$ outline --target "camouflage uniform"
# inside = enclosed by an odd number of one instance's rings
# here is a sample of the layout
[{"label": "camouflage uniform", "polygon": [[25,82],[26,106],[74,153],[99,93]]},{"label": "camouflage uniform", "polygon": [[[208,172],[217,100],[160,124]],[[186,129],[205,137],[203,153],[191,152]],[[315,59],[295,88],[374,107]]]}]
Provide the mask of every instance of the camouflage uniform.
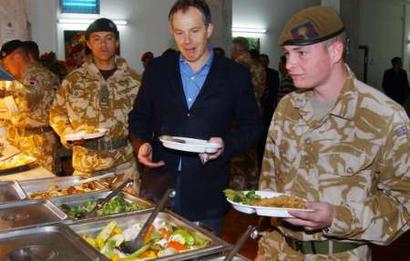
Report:
[{"label": "camouflage uniform", "polygon": [[[229,186],[234,189],[241,190],[245,190],[256,189],[257,187],[259,171],[258,161],[258,157],[256,148],[252,148],[247,154],[241,155],[236,157],[231,160],[230,167],[230,182]],[[261,100],[263,95],[266,88],[266,73],[265,69],[262,64],[253,60],[249,53],[245,53],[235,59],[235,61],[243,65],[249,69],[251,74],[252,80],[252,84],[259,109],[262,110],[261,104]]]},{"label": "camouflage uniform", "polygon": [[[117,69],[106,81],[102,76],[98,69],[92,61],[92,57],[88,56],[82,66],[72,72],[66,77],[57,93],[50,112],[50,121],[51,125],[60,137],[62,144],[68,147],[72,146],[73,154],[73,167],[76,175],[93,175],[114,170],[128,162],[136,174],[135,160],[132,147],[128,140],[128,113],[132,109],[134,100],[138,92],[140,84],[140,77],[136,72],[129,68],[125,60],[120,57],[114,57]],[[83,128],[104,128],[108,130],[106,135],[93,141],[99,143],[114,144],[118,141],[125,141],[124,146],[117,146],[117,148],[90,148],[84,144],[71,146],[64,137],[68,134],[73,133]]]},{"label": "camouflage uniform", "polygon": [[265,233],[259,244],[259,253],[267,260],[370,260],[370,249],[366,244],[349,251],[326,255],[302,254],[292,249],[285,243],[284,236],[303,241],[332,239],[383,245],[389,244],[408,229],[410,205],[410,162],[409,158],[410,134],[410,124],[405,112],[399,105],[372,88],[349,76],[332,110],[320,120],[315,120],[311,104],[312,90],[301,93],[294,92],[283,98],[275,112],[270,128],[265,151],[260,181],[260,189],[284,192],[313,201],[327,202],[335,206],[335,215],[330,228],[314,233],[306,233],[284,222],[276,224],[280,232]]},{"label": "camouflage uniform", "polygon": [[261,109],[261,100],[266,88],[266,73],[265,69],[262,64],[256,61],[254,61],[249,53],[244,53],[235,59],[235,61],[243,65],[248,68],[251,74],[252,80],[252,85],[254,89],[255,96],[257,100],[259,108]]},{"label": "camouflage uniform", "polygon": [[54,133],[50,127],[48,122],[49,110],[55,94],[55,90],[59,85],[58,77],[38,63],[33,63],[28,66],[20,82],[14,80],[12,85],[8,87],[8,92],[13,98],[18,109],[16,112],[10,111],[10,123],[8,126],[7,137],[10,143],[24,153],[37,159],[38,163],[55,174],[55,165],[57,141]]}]

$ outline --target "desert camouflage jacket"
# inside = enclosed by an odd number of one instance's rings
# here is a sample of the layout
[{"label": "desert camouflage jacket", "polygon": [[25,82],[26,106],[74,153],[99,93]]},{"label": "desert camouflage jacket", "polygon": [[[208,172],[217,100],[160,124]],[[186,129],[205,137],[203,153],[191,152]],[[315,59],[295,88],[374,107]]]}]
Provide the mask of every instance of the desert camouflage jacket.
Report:
[{"label": "desert camouflage jacket", "polygon": [[60,85],[57,76],[41,65],[37,63],[32,63],[27,68],[20,81],[13,81],[13,85],[9,87],[10,93],[13,97],[14,101],[17,106],[17,111],[10,114],[10,120],[13,126],[21,128],[31,128],[49,125],[48,120],[49,110],[55,95],[55,89]]},{"label": "desert camouflage jacket", "polygon": [[[140,77],[136,72],[129,68],[125,60],[119,56],[115,58],[117,69],[114,74],[105,80],[98,69],[92,61],[92,57],[88,57],[82,66],[69,74],[64,80],[61,87],[57,93],[50,112],[50,123],[59,136],[62,142],[66,146],[70,146],[65,139],[65,135],[75,132],[83,128],[88,129],[93,129],[104,128],[108,130],[107,134],[101,138],[103,142],[108,142],[120,139],[128,138],[128,113],[132,109],[134,100],[138,92],[140,84]],[[90,172],[107,169],[130,160],[133,156],[132,147],[128,141],[128,145],[120,149],[106,150],[92,150],[82,146],[73,146],[73,166],[75,170],[86,172]]]},{"label": "desert camouflage jacket", "polygon": [[251,74],[252,80],[252,85],[254,89],[255,96],[257,100],[260,109],[261,107],[261,100],[266,88],[266,73],[265,69],[262,64],[257,62],[253,60],[249,53],[245,53],[235,59],[235,61],[243,65],[248,68]]},{"label": "desert camouflage jacket", "polygon": [[260,180],[260,189],[286,192],[313,201],[327,202],[336,206],[335,215],[332,225],[327,232],[307,233],[294,230],[284,225],[279,227],[284,235],[301,240],[324,240],[330,237],[340,239],[368,241],[377,244],[386,245],[409,229],[410,211],[410,126],[408,117],[402,107],[378,91],[351,77],[346,82],[332,110],[322,120],[315,120],[311,104],[312,90],[301,93],[294,92],[283,98],[275,112],[268,135]]}]

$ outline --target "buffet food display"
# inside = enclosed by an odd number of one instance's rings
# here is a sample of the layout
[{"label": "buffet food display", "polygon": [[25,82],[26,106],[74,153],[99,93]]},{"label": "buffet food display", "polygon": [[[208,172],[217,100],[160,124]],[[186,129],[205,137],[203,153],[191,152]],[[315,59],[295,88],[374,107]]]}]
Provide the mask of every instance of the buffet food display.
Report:
[{"label": "buffet food display", "polygon": [[47,178],[31,180],[23,181],[19,182],[19,183],[30,199],[47,199],[78,194],[88,193],[96,191],[107,190],[107,188],[98,182],[92,182],[80,184],[81,177],[77,176],[70,176],[68,177],[59,177]]},{"label": "buffet food display", "polygon": [[71,177],[58,177],[8,182],[0,182],[0,249],[0,260],[124,260],[209,260],[213,260],[222,256],[231,246],[208,231],[169,211],[160,212],[145,236],[143,246],[131,253],[125,253],[121,251],[121,243],[134,239],[153,209],[153,204],[123,190],[115,197],[110,200],[94,217],[88,218],[83,217],[111,192],[109,185],[100,180],[81,184],[82,177]]},{"label": "buffet food display", "polygon": [[153,225],[148,231],[144,238],[144,245],[131,254],[127,254],[121,251],[121,244],[126,241],[136,238],[144,222],[148,217],[149,213],[141,213],[111,218],[100,219],[82,223],[77,223],[69,226],[86,242],[92,246],[102,254],[112,260],[148,260],[152,259],[165,260],[186,260],[202,256],[211,255],[222,251],[227,248],[227,244],[220,239],[209,233],[200,229],[189,222],[174,214],[169,212],[161,212],[154,221]]},{"label": "buffet food display", "polygon": [[[67,214],[69,218],[76,220],[76,219],[80,219],[86,214],[90,212],[97,204],[100,201],[104,198],[111,192],[106,191],[104,192],[96,192],[72,196],[70,197],[63,197],[51,199],[51,200],[56,206]],[[144,200],[125,192],[121,192],[120,194],[109,201],[102,209],[97,211],[97,217],[102,216],[113,215],[125,213],[130,212],[138,212],[146,210],[152,208],[152,204]]]}]

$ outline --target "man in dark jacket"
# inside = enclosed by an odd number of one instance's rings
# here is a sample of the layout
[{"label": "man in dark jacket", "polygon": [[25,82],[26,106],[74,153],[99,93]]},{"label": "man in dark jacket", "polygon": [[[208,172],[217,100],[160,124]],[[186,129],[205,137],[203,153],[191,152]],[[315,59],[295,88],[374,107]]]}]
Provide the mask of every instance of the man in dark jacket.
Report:
[{"label": "man in dark jacket", "polygon": [[385,71],[384,73],[382,85],[385,94],[403,106],[408,96],[410,89],[406,71],[402,69],[402,63],[401,58],[395,57],[391,60],[392,68]]},{"label": "man in dark jacket", "polygon": [[[261,123],[255,98],[253,93],[249,71],[244,67],[225,58],[214,55],[212,49],[208,44],[208,40],[213,30],[209,8],[204,0],[179,0],[174,5],[169,14],[172,34],[180,53],[159,57],[151,61],[144,74],[142,86],[129,117],[130,127],[130,134],[138,160],[148,169],[142,178],[142,193],[154,192],[159,194],[169,187],[176,187],[177,195],[172,204],[174,211],[193,221],[200,221],[215,229],[217,233],[221,232],[223,216],[227,209],[227,204],[222,191],[228,186],[229,162],[233,155],[245,152],[259,140],[261,133]],[[199,154],[167,149],[157,140],[160,135],[181,136],[208,140],[222,146],[214,154]]]}]

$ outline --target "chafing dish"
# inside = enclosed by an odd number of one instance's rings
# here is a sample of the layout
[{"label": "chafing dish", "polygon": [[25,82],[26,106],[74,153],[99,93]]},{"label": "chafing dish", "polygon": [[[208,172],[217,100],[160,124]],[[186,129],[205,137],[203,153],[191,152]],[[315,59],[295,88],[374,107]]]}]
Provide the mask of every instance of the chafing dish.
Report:
[{"label": "chafing dish", "polygon": [[[83,194],[75,195],[66,197],[53,198],[49,200],[54,203],[57,207],[63,211],[62,205],[65,205],[71,208],[73,207],[77,207],[91,201],[96,201],[106,197],[110,192],[108,191],[101,192],[94,192]],[[147,211],[153,208],[152,204],[149,202],[125,192],[120,192],[118,196],[123,198],[127,201],[131,203],[137,203],[142,206],[145,208],[127,213],[135,213]],[[124,212],[116,214],[112,214],[109,216],[116,216],[123,215]]]},{"label": "chafing dish", "polygon": [[0,232],[24,228],[39,225],[43,225],[56,223],[61,221],[67,218],[67,215],[56,207],[54,204],[49,201],[19,201],[11,203],[0,205]]},{"label": "chafing dish", "polygon": [[13,181],[7,181],[3,182],[0,182],[0,205],[11,201],[15,201],[19,200],[27,198],[26,197],[26,196],[20,185],[17,182]]},{"label": "chafing dish", "polygon": [[[222,261],[227,257],[225,256],[211,255],[213,256],[204,257],[199,259],[199,261]],[[251,261],[251,260],[247,258],[240,255],[236,255],[232,260],[233,261]]]},{"label": "chafing dish", "polygon": [[0,233],[0,260],[11,261],[19,260],[42,261],[67,261],[80,260],[85,261],[90,260],[99,261],[108,260],[86,244],[83,244],[76,234],[66,226],[59,224],[54,225],[45,226],[12,231],[5,233]]},{"label": "chafing dish", "polygon": [[[220,253],[230,248],[230,245],[208,232],[202,229],[197,227],[190,222],[173,213],[167,212],[160,212],[154,222],[154,226],[160,226],[165,221],[172,223],[174,225],[188,229],[190,231],[198,232],[209,239],[210,243],[207,247],[187,251],[172,255],[159,257],[155,260],[188,260],[196,259],[203,256],[208,256],[216,253]],[[85,221],[81,221],[75,224],[71,224],[70,226],[78,235],[88,235],[94,237],[108,224],[112,221],[115,220],[118,226],[122,229],[126,229],[138,223],[141,224],[147,219],[150,213],[148,211],[143,213],[131,214],[127,214],[117,217],[105,217],[89,222]]]},{"label": "chafing dish", "polygon": [[[58,188],[65,188],[76,185],[82,178],[79,176],[71,176],[67,177],[59,177],[45,178],[29,180],[18,181],[23,190],[29,199],[31,194],[38,192],[44,192],[44,193],[52,191],[57,191]],[[92,182],[97,186],[94,191],[98,191],[107,190],[107,188],[97,181]],[[72,195],[68,193],[69,194],[60,195],[56,197]],[[83,193],[88,193],[86,192],[76,191],[78,192],[74,194]],[[50,198],[52,197],[54,196],[50,196]]]}]

